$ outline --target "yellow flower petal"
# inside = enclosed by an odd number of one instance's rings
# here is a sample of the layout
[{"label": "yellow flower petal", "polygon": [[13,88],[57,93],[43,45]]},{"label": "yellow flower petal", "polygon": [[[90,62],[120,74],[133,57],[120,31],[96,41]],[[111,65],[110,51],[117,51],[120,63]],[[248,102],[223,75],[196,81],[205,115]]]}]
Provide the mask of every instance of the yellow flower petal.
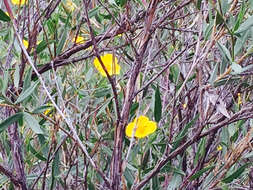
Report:
[{"label": "yellow flower petal", "polygon": [[217,147],[217,151],[221,151],[223,149],[221,145],[218,145]]},{"label": "yellow flower petal", "polygon": [[23,5],[27,2],[29,1],[27,0],[11,0],[12,4],[15,5]]},{"label": "yellow flower petal", "polygon": [[156,122],[151,121],[145,116],[140,116],[137,121],[136,117],[133,122],[129,123],[126,128],[125,132],[128,137],[132,137],[132,135],[135,125],[137,128],[136,127],[135,137],[139,138],[143,138],[155,132],[157,128],[157,126]]},{"label": "yellow flower petal", "polygon": [[27,49],[29,44],[27,40],[23,40],[23,43],[26,49]]},{"label": "yellow flower petal", "polygon": [[73,12],[75,8],[75,4],[70,0],[67,0],[66,4],[70,12]]},{"label": "yellow flower petal", "polygon": [[[120,68],[121,68],[116,57],[115,57],[111,54],[106,54],[102,56],[100,56],[100,57],[107,71],[110,76],[113,75],[121,74],[120,73]],[[106,73],[103,69],[103,68],[100,63],[98,59],[99,58],[95,58],[94,60],[94,64],[95,68],[99,71],[101,75],[106,77]]]},{"label": "yellow flower petal", "polygon": [[77,39],[75,36],[72,40],[72,42],[77,44],[81,44],[85,43],[85,41],[84,37],[80,36],[77,36]]}]

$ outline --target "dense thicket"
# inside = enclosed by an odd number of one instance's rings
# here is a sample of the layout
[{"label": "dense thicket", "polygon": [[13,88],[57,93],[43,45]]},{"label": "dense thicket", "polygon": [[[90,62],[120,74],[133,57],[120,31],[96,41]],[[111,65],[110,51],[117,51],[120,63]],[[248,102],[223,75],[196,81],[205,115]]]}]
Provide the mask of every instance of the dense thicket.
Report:
[{"label": "dense thicket", "polygon": [[0,4],[0,166],[0,187],[4,189],[98,189],[134,189],[253,189],[252,148],[253,120],[252,69],[253,37],[253,1],[241,0],[163,0],[2,0]]}]

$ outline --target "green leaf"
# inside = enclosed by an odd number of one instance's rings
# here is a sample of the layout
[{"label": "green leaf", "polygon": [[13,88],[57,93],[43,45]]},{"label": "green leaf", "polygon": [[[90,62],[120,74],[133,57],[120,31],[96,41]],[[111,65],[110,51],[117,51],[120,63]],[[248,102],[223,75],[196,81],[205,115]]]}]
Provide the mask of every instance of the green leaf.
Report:
[{"label": "green leaf", "polygon": [[232,58],[230,53],[228,49],[222,44],[218,42],[218,46],[222,53],[224,57],[225,57],[231,62],[232,62]]},{"label": "green leaf", "polygon": [[56,53],[58,56],[61,52],[65,43],[67,36],[67,30],[65,29],[62,35],[59,43],[57,47]]},{"label": "green leaf", "polygon": [[243,32],[240,37],[237,37],[234,49],[235,53],[235,55],[236,55],[241,52],[241,49],[242,51],[245,47],[245,44],[249,37],[250,37],[251,32],[250,30],[246,30],[248,31]]},{"label": "green leaf", "polygon": [[90,68],[86,74],[85,75],[85,82],[91,81],[89,80],[92,78],[93,74],[93,69],[91,66]]},{"label": "green leaf", "polygon": [[242,23],[236,32],[236,33],[240,33],[245,31],[249,29],[249,28],[253,26],[253,16],[250,16],[246,21]]},{"label": "green leaf", "polygon": [[29,140],[29,146],[28,144],[30,152],[36,157],[40,160],[45,161],[47,161],[47,159],[43,156],[41,152],[37,152],[33,147],[30,142]]},{"label": "green leaf", "polygon": [[154,113],[155,121],[158,122],[160,121],[162,113],[162,106],[160,94],[159,88],[158,84],[155,92],[155,100],[154,109]]},{"label": "green leaf", "polygon": [[17,113],[11,116],[5,120],[1,123],[0,124],[0,133],[2,132],[12,124],[15,122],[20,121],[18,120],[22,119],[22,112],[18,112],[20,113]]},{"label": "green leaf", "polygon": [[157,175],[153,177],[152,180],[152,188],[150,189],[155,190],[160,190],[161,188],[161,181],[160,183],[159,179]]},{"label": "green leaf", "polygon": [[218,70],[219,64],[219,63],[218,61],[215,65],[215,66],[211,74],[209,81],[211,84],[212,85],[213,85],[215,80],[217,77]]},{"label": "green leaf", "polygon": [[36,108],[32,111],[33,114],[37,114],[42,113],[48,109],[52,109],[53,107],[54,106],[47,105],[44,105],[40,106]]},{"label": "green leaf", "polygon": [[197,3],[197,9],[199,9],[200,11],[201,5],[202,0],[198,0]]},{"label": "green leaf", "polygon": [[237,18],[236,23],[234,26],[233,31],[236,31],[239,27],[243,19],[245,13],[245,9],[244,6],[245,8],[243,1],[242,3],[239,14]]},{"label": "green leaf", "polygon": [[209,166],[200,170],[190,177],[190,179],[191,181],[198,178],[204,174],[206,172],[215,168],[215,166]]},{"label": "green leaf", "polygon": [[54,33],[56,29],[56,24],[55,20],[51,19],[50,19],[46,22],[48,30],[50,34],[54,34]]},{"label": "green leaf", "polygon": [[233,70],[233,74],[239,74],[243,72],[244,70],[240,65],[234,62],[233,62],[231,66],[232,70]]},{"label": "green leaf", "polygon": [[111,89],[109,88],[97,88],[94,92],[94,97],[98,98],[108,96],[106,95],[111,93]]},{"label": "green leaf", "polygon": [[196,166],[201,156],[203,156],[205,152],[206,139],[204,137],[202,140],[201,138],[200,144],[199,142],[198,146],[195,158],[194,159],[194,163],[193,161],[194,165],[195,166]]},{"label": "green leaf", "polygon": [[192,120],[188,123],[186,125],[184,129],[180,131],[180,132],[173,143],[174,145],[173,144],[173,148],[172,153],[180,144],[180,143],[183,139],[187,133],[189,128],[194,125],[198,118],[199,118],[199,114],[197,114],[193,120]]},{"label": "green leaf", "polygon": [[61,38],[59,42],[56,50],[56,54],[59,55],[61,52],[63,48],[67,38],[67,34],[68,30],[67,32],[67,26],[69,22],[70,15],[68,15],[67,20],[65,24],[63,33],[62,34]]},{"label": "green leaf", "polygon": [[48,44],[54,43],[52,42],[56,42],[53,40],[48,40],[48,42],[47,44],[47,41],[44,40],[42,41],[37,45],[36,50],[37,54],[41,53],[43,50],[47,48]]},{"label": "green leaf", "polygon": [[42,131],[38,122],[31,114],[24,112],[23,113],[23,118],[25,121],[28,127],[32,129],[36,134],[43,134],[43,131]]},{"label": "green leaf", "polygon": [[52,165],[51,178],[52,178],[50,188],[50,190],[53,190],[55,186],[55,180],[56,178],[59,174],[60,173],[59,168],[60,164],[59,155],[59,151],[57,151],[54,158]]},{"label": "green leaf", "polygon": [[112,99],[108,99],[104,104],[99,110],[97,113],[97,117],[104,112],[105,112],[106,107],[108,106],[111,100]]},{"label": "green leaf", "polygon": [[130,169],[127,167],[124,172],[124,177],[126,178],[127,184],[128,182],[131,186],[134,182],[134,178],[135,179]]},{"label": "green leaf", "polygon": [[14,80],[14,85],[17,89],[19,85],[20,76],[20,72],[19,65],[17,64],[15,65]]},{"label": "green leaf", "polygon": [[6,89],[7,91],[9,76],[9,74],[8,70],[5,70],[4,73],[3,82],[1,90],[3,95],[5,95]]},{"label": "green leaf", "polygon": [[130,111],[130,116],[132,117],[136,112],[139,106],[139,103],[138,102],[134,102],[131,106]]},{"label": "green leaf", "polygon": [[36,82],[31,86],[23,92],[22,90],[22,92],[16,101],[15,104],[17,104],[21,102],[31,95],[32,94],[39,83],[39,81]]},{"label": "green leaf", "polygon": [[248,163],[242,166],[237,170],[229,176],[223,179],[222,182],[226,183],[230,183],[231,182],[235,179],[239,177],[250,164],[251,163]]},{"label": "green leaf", "polygon": [[5,22],[9,22],[11,20],[9,16],[1,9],[0,10],[0,20],[4,21]]},{"label": "green leaf", "polygon": [[30,87],[31,85],[31,79],[32,71],[32,67],[30,67],[27,71],[25,75],[24,81],[23,90],[24,91]]},{"label": "green leaf", "polygon": [[102,6],[96,6],[96,7],[89,11],[89,12],[88,14],[89,18],[95,17],[93,16],[97,15],[98,12],[101,7]]},{"label": "green leaf", "polygon": [[126,4],[127,0],[115,0],[115,2],[117,5],[122,7]]},{"label": "green leaf", "polygon": [[225,25],[225,21],[221,13],[217,10],[216,11],[216,20],[215,21],[216,25],[223,24],[224,23]]},{"label": "green leaf", "polygon": [[229,5],[228,0],[222,0],[221,3],[221,10],[223,15],[225,15],[225,12],[226,14],[229,8]]}]

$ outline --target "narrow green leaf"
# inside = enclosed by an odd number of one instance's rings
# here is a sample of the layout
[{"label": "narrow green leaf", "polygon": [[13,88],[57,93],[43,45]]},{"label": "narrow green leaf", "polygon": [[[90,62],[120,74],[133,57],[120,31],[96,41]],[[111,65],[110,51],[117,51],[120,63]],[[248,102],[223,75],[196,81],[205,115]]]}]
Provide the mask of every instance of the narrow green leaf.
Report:
[{"label": "narrow green leaf", "polygon": [[22,90],[22,92],[16,101],[15,104],[17,104],[21,102],[31,95],[32,94],[39,83],[39,81],[36,82],[31,86],[23,92]]},{"label": "narrow green leaf", "polygon": [[17,64],[15,65],[14,80],[14,85],[17,89],[19,85],[20,76],[20,72],[19,65]]},{"label": "narrow green leaf", "polygon": [[47,44],[47,41],[44,40],[42,41],[37,45],[36,49],[36,53],[38,54],[42,52],[43,50],[47,48],[48,44],[50,44],[56,41],[52,40],[49,40]]},{"label": "narrow green leaf", "polygon": [[249,29],[249,28],[253,26],[253,16],[250,16],[246,21],[242,23],[236,32],[236,33],[240,33],[245,31]]},{"label": "narrow green leaf", "polygon": [[11,20],[9,16],[1,9],[0,10],[0,20],[4,21],[5,22],[9,22]]},{"label": "narrow green leaf", "polygon": [[236,63],[234,61],[231,66],[232,70],[233,70],[233,74],[239,74],[243,72],[243,68],[241,67],[242,66]]},{"label": "narrow green leaf", "polygon": [[36,108],[32,111],[33,114],[37,114],[42,113],[48,109],[52,108],[52,106],[48,105],[43,105],[41,106],[40,106]]},{"label": "narrow green leaf", "polygon": [[221,3],[221,10],[223,15],[225,15],[225,12],[226,14],[229,8],[229,5],[228,0],[222,0]]},{"label": "narrow green leaf", "polygon": [[237,37],[234,49],[235,55],[239,55],[237,54],[240,53],[245,48],[245,44],[249,37],[250,37],[251,32],[252,31],[248,30],[244,32],[242,32],[240,37]]},{"label": "narrow green leaf", "polygon": [[65,43],[67,36],[67,31],[65,28],[64,31],[62,35],[59,43],[57,47],[56,53],[58,56],[61,52]]},{"label": "narrow green leaf", "polygon": [[136,112],[139,106],[139,104],[140,103],[136,102],[132,104],[130,110],[130,116],[133,116]]},{"label": "narrow green leaf", "polygon": [[47,160],[42,154],[42,153],[36,151],[31,144],[29,140],[29,149],[32,154],[40,160],[44,161],[48,161]]},{"label": "narrow green leaf", "polygon": [[209,166],[200,170],[190,177],[190,179],[191,181],[195,179],[200,177],[201,176],[206,172],[215,168],[215,166]]},{"label": "narrow green leaf", "polygon": [[197,114],[193,120],[192,120],[188,123],[186,125],[184,129],[180,131],[180,132],[173,143],[174,144],[173,147],[172,153],[180,144],[180,143],[187,133],[189,128],[194,125],[198,118],[199,118],[199,114]]},{"label": "narrow green leaf", "polygon": [[226,183],[230,183],[231,182],[235,179],[239,177],[250,164],[251,163],[248,163],[242,166],[237,170],[229,176],[223,179],[222,182]]},{"label": "narrow green leaf", "polygon": [[70,17],[71,15],[69,14],[67,18],[67,20],[65,24],[63,33],[62,34],[61,38],[59,42],[56,50],[56,54],[59,55],[61,52],[63,48],[67,38],[67,32],[68,34],[67,28],[68,28],[67,26],[69,22]]},{"label": "narrow green leaf", "polygon": [[98,13],[100,8],[102,8],[100,6],[96,6],[96,7],[89,11],[88,16],[89,14],[89,18],[91,18],[95,16],[96,14],[97,16],[97,12]]},{"label": "narrow green leaf", "polygon": [[107,96],[107,94],[110,94],[111,93],[111,89],[109,88],[98,88],[96,89],[95,89],[94,93],[94,97],[99,98]]},{"label": "narrow green leaf", "polygon": [[2,87],[1,91],[2,89],[2,94],[5,95],[6,89],[7,91],[9,77],[9,73],[7,69],[6,71],[5,69],[4,74]]},{"label": "narrow green leaf", "polygon": [[202,0],[198,0],[197,3],[197,9],[199,9],[200,11],[201,5]]},{"label": "narrow green leaf", "polygon": [[54,158],[52,165],[52,169],[51,176],[52,178],[51,183],[50,190],[53,190],[55,186],[55,181],[57,177],[60,173],[59,167],[60,165],[60,153],[61,152],[57,151]]},{"label": "narrow green leaf", "polygon": [[32,129],[36,134],[43,134],[43,131],[42,131],[38,122],[31,114],[24,112],[23,113],[23,118],[25,121],[28,127]]},{"label": "narrow green leaf", "polygon": [[221,13],[217,10],[216,11],[216,20],[215,21],[216,25],[223,24],[224,23],[225,25],[225,21]]},{"label": "narrow green leaf", "polygon": [[32,71],[32,67],[30,67],[27,71],[25,75],[24,81],[23,90],[24,91],[30,87],[31,85],[31,79]]},{"label": "narrow green leaf", "polygon": [[245,12],[244,4],[242,1],[242,3],[239,14],[237,18],[236,22],[234,26],[233,31],[236,31],[239,27],[243,19]]},{"label": "narrow green leaf", "polygon": [[93,69],[91,66],[90,68],[86,74],[85,75],[85,82],[91,81],[89,80],[92,78],[93,74]]},{"label": "narrow green leaf", "polygon": [[128,184],[129,183],[131,186],[134,182],[134,177],[130,169],[127,168],[129,167],[127,167],[124,172],[124,176]]},{"label": "narrow green leaf", "polygon": [[12,124],[15,122],[20,121],[18,120],[22,119],[22,113],[20,112],[18,113],[17,113],[11,116],[5,120],[1,123],[0,124],[0,133],[2,132]]},{"label": "narrow green leaf", "polygon": [[212,85],[213,85],[215,80],[217,77],[218,70],[219,64],[219,63],[218,61],[215,65],[215,66],[211,74],[209,81],[211,84]]},{"label": "narrow green leaf", "polygon": [[228,49],[222,44],[218,42],[218,46],[222,53],[224,57],[226,57],[232,64],[232,58],[230,53]]},{"label": "narrow green leaf", "polygon": [[162,106],[160,94],[159,88],[158,84],[155,92],[155,100],[154,109],[154,113],[155,121],[158,122],[160,121],[162,113]]},{"label": "narrow green leaf", "polygon": [[104,112],[106,108],[109,104],[111,100],[112,99],[108,99],[104,104],[99,110],[97,114],[97,117],[102,113]]},{"label": "narrow green leaf", "polygon": [[153,177],[152,180],[152,188],[150,189],[155,190],[160,190],[161,188],[161,181],[160,183],[159,179],[157,175]]},{"label": "narrow green leaf", "polygon": [[202,138],[204,139],[201,139],[200,144],[199,142],[197,150],[194,160],[193,164],[194,162],[194,166],[196,166],[201,156],[203,156],[205,152],[206,138]]}]

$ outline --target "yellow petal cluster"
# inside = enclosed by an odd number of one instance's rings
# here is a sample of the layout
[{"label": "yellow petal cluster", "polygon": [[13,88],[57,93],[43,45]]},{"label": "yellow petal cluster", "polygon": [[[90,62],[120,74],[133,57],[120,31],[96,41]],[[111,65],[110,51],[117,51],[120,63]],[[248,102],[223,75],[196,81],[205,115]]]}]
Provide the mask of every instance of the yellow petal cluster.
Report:
[{"label": "yellow petal cluster", "polygon": [[83,44],[85,41],[84,37],[80,36],[77,36],[77,39],[75,36],[72,40],[72,42],[78,44]]},{"label": "yellow petal cluster", "polygon": [[27,50],[29,44],[27,40],[24,39],[23,42],[24,45]]},{"label": "yellow petal cluster", "polygon": [[15,5],[21,5],[21,6],[25,4],[28,0],[11,0],[12,4]]},{"label": "yellow petal cluster", "polygon": [[156,122],[152,121],[150,121],[148,117],[144,116],[140,116],[140,117],[134,119],[134,121],[128,124],[125,130],[125,132],[128,137],[132,137],[134,130],[135,125],[136,127],[136,131],[134,136],[138,138],[143,138],[155,132],[157,128],[157,126]]},{"label": "yellow petal cluster", "polygon": [[223,149],[221,145],[218,145],[217,147],[217,151],[221,151]]},{"label": "yellow petal cluster", "polygon": [[72,1],[73,0],[67,0],[66,5],[71,13],[72,12],[74,11],[76,6],[75,5]]},{"label": "yellow petal cluster", "polygon": [[75,2],[74,4],[72,0],[66,0],[66,3],[62,3],[62,5],[65,11],[69,14],[73,12],[77,7],[75,4]]},{"label": "yellow petal cluster", "polygon": [[[100,57],[106,69],[110,76],[113,75],[121,74],[120,73],[120,68],[121,68],[116,57],[113,56],[113,54],[106,54],[102,56],[100,56]],[[103,68],[100,63],[98,59],[99,58],[95,58],[94,60],[94,64],[95,68],[99,71],[101,75],[106,77],[106,73],[103,69]]]},{"label": "yellow petal cluster", "polygon": [[[29,44],[29,42],[27,40],[23,39],[23,43],[26,49],[28,48]],[[38,46],[41,41],[42,40],[37,41],[36,45],[37,44]]]}]

